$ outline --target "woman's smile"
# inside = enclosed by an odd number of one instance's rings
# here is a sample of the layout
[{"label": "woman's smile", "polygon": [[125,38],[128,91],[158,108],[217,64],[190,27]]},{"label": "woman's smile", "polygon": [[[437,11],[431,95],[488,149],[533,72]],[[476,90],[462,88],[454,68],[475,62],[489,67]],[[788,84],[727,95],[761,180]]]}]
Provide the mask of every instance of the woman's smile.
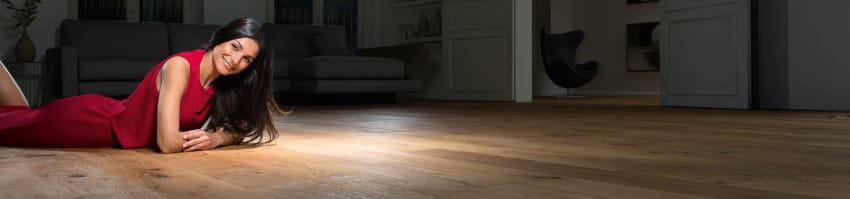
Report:
[{"label": "woman's smile", "polygon": [[233,65],[232,66],[232,62],[227,59],[226,57],[222,56],[222,60],[224,63],[224,65],[223,65],[227,71],[233,71],[235,69]]}]

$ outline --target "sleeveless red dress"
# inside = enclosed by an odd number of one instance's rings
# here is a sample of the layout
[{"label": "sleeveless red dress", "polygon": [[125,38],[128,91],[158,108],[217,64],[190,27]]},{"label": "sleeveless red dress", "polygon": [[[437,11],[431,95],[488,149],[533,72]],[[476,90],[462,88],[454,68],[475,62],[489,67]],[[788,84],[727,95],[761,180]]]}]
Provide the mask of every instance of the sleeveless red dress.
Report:
[{"label": "sleeveless red dress", "polygon": [[[93,94],[70,97],[58,100],[37,109],[18,106],[0,106],[0,146],[45,147],[103,147],[142,148],[156,146],[156,117],[159,93],[156,87],[156,77],[167,58],[154,67],[145,77],[128,98],[120,101],[112,98]],[[200,128],[208,116],[210,99],[213,94],[213,87],[203,88],[200,79],[200,62],[206,51],[201,49],[172,55],[184,58],[190,63],[190,75],[180,106],[180,132]]]}]

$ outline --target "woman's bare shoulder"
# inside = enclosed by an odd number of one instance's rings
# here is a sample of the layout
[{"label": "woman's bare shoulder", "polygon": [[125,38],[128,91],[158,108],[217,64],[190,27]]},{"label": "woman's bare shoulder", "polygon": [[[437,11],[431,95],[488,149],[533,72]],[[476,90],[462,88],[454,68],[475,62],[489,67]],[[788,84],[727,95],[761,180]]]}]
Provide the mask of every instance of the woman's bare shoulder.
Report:
[{"label": "woman's bare shoulder", "polygon": [[188,72],[189,68],[189,64],[188,60],[182,57],[178,56],[174,56],[168,59],[167,59],[163,66],[162,70],[166,71],[177,70],[184,70]]},{"label": "woman's bare shoulder", "polygon": [[166,60],[156,77],[156,86],[158,90],[161,86],[164,78],[167,80],[176,80],[174,81],[168,81],[171,82],[182,82],[177,80],[188,80],[189,78],[190,70],[188,60],[182,57],[178,56],[174,56]]}]

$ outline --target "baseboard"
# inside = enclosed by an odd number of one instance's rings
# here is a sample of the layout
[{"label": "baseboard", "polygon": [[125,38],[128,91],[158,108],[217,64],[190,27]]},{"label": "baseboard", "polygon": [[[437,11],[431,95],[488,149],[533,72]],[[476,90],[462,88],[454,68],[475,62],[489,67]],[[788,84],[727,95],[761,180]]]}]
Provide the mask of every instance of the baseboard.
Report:
[{"label": "baseboard", "polygon": [[608,91],[581,91],[573,90],[572,89],[571,94],[579,95],[592,96],[619,96],[640,97],[659,97],[661,93],[657,92],[630,92]]}]

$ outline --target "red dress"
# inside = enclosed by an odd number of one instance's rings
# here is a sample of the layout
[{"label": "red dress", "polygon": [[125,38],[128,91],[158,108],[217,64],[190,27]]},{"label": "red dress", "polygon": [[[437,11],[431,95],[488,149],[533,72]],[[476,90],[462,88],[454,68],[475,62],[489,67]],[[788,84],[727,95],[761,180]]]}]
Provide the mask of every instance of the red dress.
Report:
[{"label": "red dress", "polygon": [[[156,77],[167,58],[155,66],[145,77],[128,98],[120,101],[109,97],[89,94],[60,99],[37,109],[17,106],[0,106],[0,146],[45,147],[105,147],[142,148],[156,146],[156,117],[159,93],[156,87]],[[205,53],[204,49],[174,54],[186,59],[190,65],[190,75],[180,106],[180,132],[200,128],[208,115],[210,98],[213,94],[213,87],[203,88],[200,79],[200,62]]]}]

